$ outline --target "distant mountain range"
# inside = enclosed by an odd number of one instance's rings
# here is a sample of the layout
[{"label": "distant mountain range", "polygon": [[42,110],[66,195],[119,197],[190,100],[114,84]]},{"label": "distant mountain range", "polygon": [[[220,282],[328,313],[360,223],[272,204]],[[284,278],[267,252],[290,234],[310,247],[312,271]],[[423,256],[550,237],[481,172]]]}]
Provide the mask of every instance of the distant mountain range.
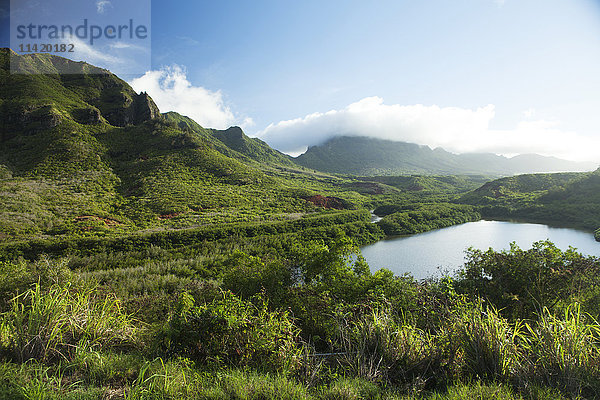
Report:
[{"label": "distant mountain range", "polygon": [[467,174],[510,175],[524,173],[575,171],[588,171],[596,169],[599,164],[588,162],[575,162],[533,154],[525,154],[509,158],[489,153],[455,154],[440,148],[432,149],[427,146],[365,137],[352,137],[342,136],[333,138],[321,145],[311,146],[306,152],[295,159],[295,163],[309,168],[326,172],[365,176],[386,175],[429,174],[444,175]]}]

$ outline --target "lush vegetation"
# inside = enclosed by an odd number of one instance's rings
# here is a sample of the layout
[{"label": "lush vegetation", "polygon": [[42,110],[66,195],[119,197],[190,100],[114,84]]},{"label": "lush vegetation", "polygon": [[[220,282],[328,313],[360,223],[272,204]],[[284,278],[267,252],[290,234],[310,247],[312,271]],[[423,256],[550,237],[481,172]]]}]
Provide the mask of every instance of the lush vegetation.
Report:
[{"label": "lush vegetation", "polygon": [[[41,239],[48,240],[88,237],[121,237],[125,235],[171,230],[194,229],[213,225],[283,221],[324,214],[329,211],[306,200],[313,195],[344,197],[347,208],[358,208],[372,201],[369,197],[359,193],[349,184],[352,180],[306,171],[260,141],[248,138],[238,129],[222,132],[205,129],[188,118],[172,113],[162,116],[148,95],[135,93],[128,84],[110,73],[82,63],[76,63],[47,55],[22,56],[15,58],[31,71],[45,74],[15,75],[9,72],[9,50],[0,51],[0,82],[3,88],[0,94],[0,190],[2,197],[0,216],[0,241]],[[62,76],[55,73],[57,63],[66,63],[82,73]]]},{"label": "lush vegetation", "polygon": [[[17,58],[24,68],[45,74],[11,75],[8,71],[9,50],[0,51],[0,293],[0,398],[21,399],[461,399],[465,398],[516,399],[594,398],[600,390],[599,261],[542,241],[527,251],[514,247],[505,252],[471,250],[459,276],[421,282],[383,270],[372,273],[356,247],[393,234],[409,234],[479,219],[481,214],[507,217],[536,216],[545,221],[551,216],[596,228],[598,173],[521,176],[488,183],[486,176],[338,176],[310,170],[234,127],[224,131],[206,129],[179,113],[160,114],[153,101],[107,71],[43,54]],[[420,148],[427,166],[443,173],[458,162],[443,151]],[[66,76],[55,74],[59,63],[76,73]],[[376,224],[370,222],[370,209],[384,218]],[[368,173],[389,173],[374,166]]]},{"label": "lush vegetation", "polygon": [[477,221],[481,218],[480,214],[471,206],[445,203],[440,203],[428,204],[419,203],[408,206],[386,207],[379,207],[376,211],[388,210],[393,212],[384,217],[379,223],[379,225],[387,235],[405,235],[424,232],[467,222]]},{"label": "lush vegetation", "polygon": [[[598,322],[598,260],[584,257],[571,250],[563,252],[546,242],[537,243],[532,250],[513,249],[502,252],[472,250],[460,276],[422,283],[381,270],[372,275],[362,258],[348,258],[357,251],[350,238],[339,232],[325,242],[296,238],[285,245],[273,241],[248,247],[263,250],[255,255],[226,248],[192,258],[155,247],[143,258],[125,253],[74,258],[3,262],[0,274],[0,348],[2,377],[0,391],[7,398],[273,398],[399,398],[524,398],[593,398],[600,389],[600,326]],[[136,260],[144,265],[125,267]]]},{"label": "lush vegetation", "polygon": [[482,175],[465,175],[461,176],[451,175],[441,175],[437,176],[429,175],[424,176],[416,175],[409,176],[406,175],[402,176],[378,176],[362,178],[368,182],[377,182],[397,188],[404,192],[409,192],[416,194],[424,195],[429,197],[443,193],[454,194],[464,193],[478,188],[482,185],[490,181],[490,177]]},{"label": "lush vegetation", "polygon": [[523,175],[500,179],[487,183],[480,188],[464,195],[460,198],[460,202],[477,206],[483,216],[488,218],[515,219],[574,227],[589,230],[597,230],[600,226],[600,170],[587,173],[570,173]]}]

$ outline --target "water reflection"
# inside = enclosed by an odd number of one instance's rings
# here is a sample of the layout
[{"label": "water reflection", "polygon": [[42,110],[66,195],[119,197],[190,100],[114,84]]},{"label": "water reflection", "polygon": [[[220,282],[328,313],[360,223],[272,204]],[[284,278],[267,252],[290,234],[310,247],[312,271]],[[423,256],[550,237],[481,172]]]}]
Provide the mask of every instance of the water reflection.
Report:
[{"label": "water reflection", "polygon": [[464,262],[465,250],[472,247],[486,250],[491,247],[497,250],[508,249],[513,241],[521,248],[527,249],[536,241],[549,239],[560,249],[565,250],[570,246],[577,248],[579,252],[589,255],[600,256],[600,242],[596,242],[592,233],[573,229],[548,227],[548,225],[499,221],[481,221],[463,224],[420,234],[383,240],[364,247],[360,250],[373,271],[386,267],[399,275],[409,272],[417,279],[423,279],[432,276],[439,276],[442,271],[454,271]]}]

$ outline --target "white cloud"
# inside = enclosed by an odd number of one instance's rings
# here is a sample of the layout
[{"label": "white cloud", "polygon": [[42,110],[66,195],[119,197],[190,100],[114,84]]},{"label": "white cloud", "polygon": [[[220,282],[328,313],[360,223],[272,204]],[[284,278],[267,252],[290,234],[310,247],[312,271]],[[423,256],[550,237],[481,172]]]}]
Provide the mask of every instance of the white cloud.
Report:
[{"label": "white cloud", "polygon": [[498,130],[490,129],[490,124],[495,116],[495,106],[489,105],[472,110],[463,108],[416,105],[386,105],[380,97],[370,97],[351,104],[343,109],[311,114],[304,117],[272,124],[256,135],[277,149],[292,154],[298,154],[311,145],[319,144],[335,136],[366,136],[384,139],[409,142],[436,147],[459,153],[472,152],[492,152],[498,154],[511,154],[534,153],[562,157],[567,159],[592,160],[600,159],[597,149],[600,149],[600,140],[579,135],[575,133],[562,131],[556,122],[540,121],[521,121],[513,130]]},{"label": "white cloud", "polygon": [[186,44],[186,45],[195,46],[199,45],[200,43],[199,41],[188,36],[176,36],[176,39]]},{"label": "white cloud", "polygon": [[[148,71],[144,75],[129,82],[136,91],[146,91],[154,100],[162,112],[174,111],[191,118],[204,127],[223,129],[235,124],[237,119],[233,112],[225,103],[221,91],[211,91],[202,87],[194,86],[188,81],[186,73],[182,67],[175,65],[160,70]],[[239,125],[243,127],[251,126],[253,121],[249,118],[245,118]]]},{"label": "white cloud", "polygon": [[120,41],[116,41],[118,42],[111,43],[108,45],[111,49],[115,49],[122,50],[120,49],[135,50],[147,52],[148,50],[150,50],[145,47],[137,45],[130,43]]},{"label": "white cloud", "polygon": [[108,0],[97,0],[96,3],[97,11],[99,14],[103,14],[109,7],[112,7],[112,5],[110,1]]},{"label": "white cloud", "polygon": [[139,45],[121,41],[114,42],[106,40],[100,41],[95,41],[92,46],[88,42],[72,35],[59,40],[60,43],[64,43],[68,46],[73,45],[73,52],[63,53],[57,54],[69,58],[76,61],[83,61],[96,66],[106,69],[124,79],[131,78],[147,71],[151,63],[149,47]]},{"label": "white cloud", "polygon": [[119,64],[125,63],[123,62],[125,61],[117,57],[98,50],[84,41],[73,35],[66,39],[62,40],[62,43],[73,44],[74,53],[69,53],[69,58],[85,61],[85,62],[96,65],[101,64],[106,68],[112,70]]}]

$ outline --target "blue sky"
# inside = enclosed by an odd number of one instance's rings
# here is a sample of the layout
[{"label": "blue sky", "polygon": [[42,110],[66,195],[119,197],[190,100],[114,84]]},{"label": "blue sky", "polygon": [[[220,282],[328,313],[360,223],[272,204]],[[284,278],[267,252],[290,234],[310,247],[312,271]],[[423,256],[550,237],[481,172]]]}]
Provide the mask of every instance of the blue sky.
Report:
[{"label": "blue sky", "polygon": [[[52,51],[57,55],[85,61],[113,70],[124,78],[142,74],[152,68],[151,59],[151,0],[43,0],[10,0],[10,45],[16,52],[33,51],[47,52]],[[68,71],[58,71],[63,74]]]},{"label": "blue sky", "polygon": [[249,134],[259,136],[280,150],[295,153],[337,134],[364,135],[441,146],[455,152],[488,151],[504,154],[534,152],[574,159],[600,160],[600,1],[585,0],[473,0],[383,1],[373,2],[332,0],[322,1],[152,1],[152,45],[151,72],[126,77],[137,90],[147,90],[165,112],[170,108],[192,117],[205,126],[222,128],[230,124],[242,125]]}]

